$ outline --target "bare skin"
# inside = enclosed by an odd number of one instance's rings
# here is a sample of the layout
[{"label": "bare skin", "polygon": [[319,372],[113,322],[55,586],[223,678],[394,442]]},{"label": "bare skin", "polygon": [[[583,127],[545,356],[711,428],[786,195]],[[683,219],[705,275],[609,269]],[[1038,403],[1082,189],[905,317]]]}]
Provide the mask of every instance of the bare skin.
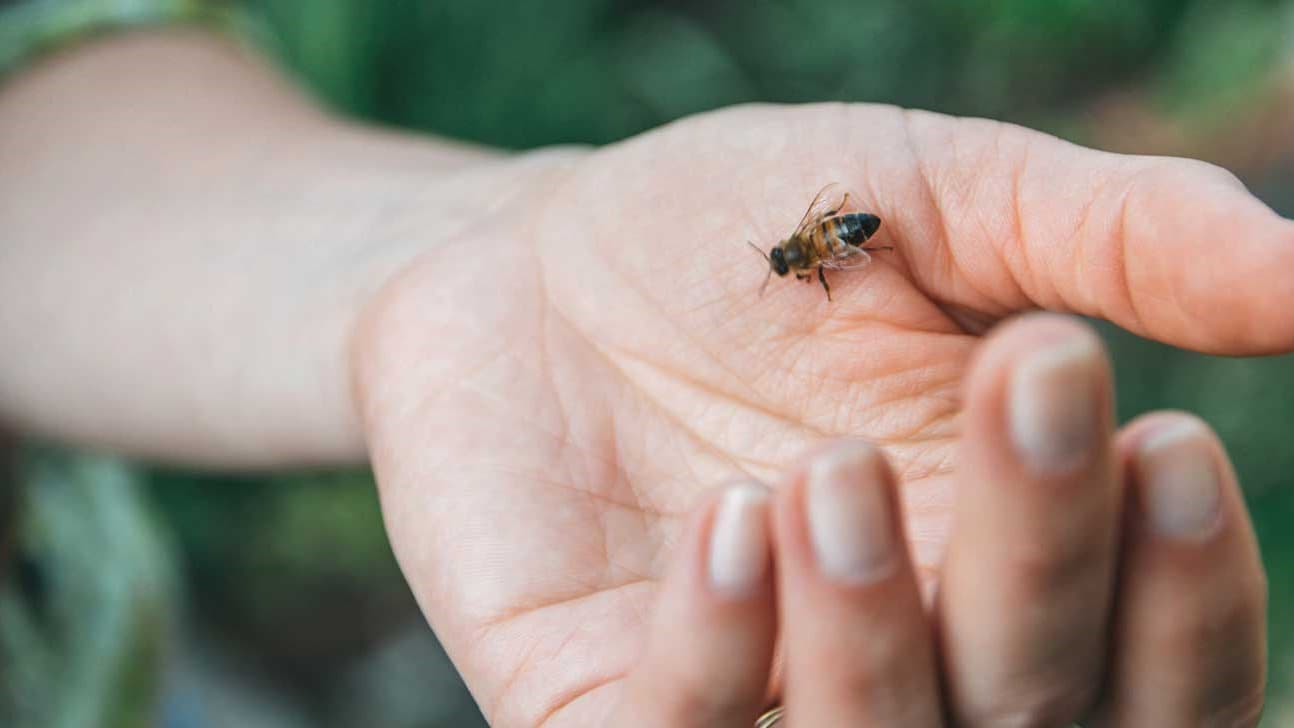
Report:
[{"label": "bare skin", "polygon": [[[225,47],[184,35],[119,39],[45,65],[0,95],[0,166],[34,171],[0,179],[0,342],[27,355],[0,362],[0,409],[22,428],[146,454],[232,466],[372,458],[395,551],[420,603],[494,725],[595,725],[624,699],[624,677],[638,661],[664,566],[703,490],[743,476],[771,480],[814,444],[841,437],[876,442],[891,463],[917,571],[967,590],[940,593],[940,613],[963,608],[965,631],[1000,616],[985,613],[968,566],[1000,554],[1004,542],[952,535],[973,488],[975,513],[1018,501],[983,484],[999,472],[964,461],[968,437],[966,404],[980,399],[1000,408],[1001,382],[966,378],[989,325],[1035,307],[1098,316],[1157,339],[1204,351],[1245,355],[1294,349],[1294,226],[1260,204],[1227,172],[1198,162],[1099,154],[1014,126],[864,105],[737,108],[691,118],[603,150],[549,150],[508,157],[349,127],[309,108]],[[885,222],[873,242],[896,247],[866,268],[833,277],[833,296],[778,280],[759,298],[765,266],[744,244],[784,238],[815,189],[836,180]],[[1003,706],[1006,682],[975,684],[951,709],[972,723],[1002,714],[1076,717],[1091,707],[1107,654],[1106,611],[1047,629],[1093,636],[1023,704]],[[1112,582],[1120,504],[1113,476],[1087,495],[1096,536],[1050,539],[1027,579],[1065,594],[1076,554],[1090,555]],[[984,658],[1005,681],[1039,655],[1007,638]],[[1073,501],[1038,497],[1018,506],[1025,522],[1064,524]],[[1246,574],[1241,590],[1256,605],[1263,586],[1253,550],[1233,549]],[[119,101],[103,119],[65,112],[98,93]],[[1220,660],[1263,661],[1258,645],[1237,656],[1195,655],[1200,671]],[[1253,679],[1223,695],[1254,716]],[[985,665],[950,661],[953,683]],[[1234,635],[1248,642],[1262,607]],[[104,279],[102,246],[117,267]],[[1024,633],[1036,645],[1053,633]]]}]

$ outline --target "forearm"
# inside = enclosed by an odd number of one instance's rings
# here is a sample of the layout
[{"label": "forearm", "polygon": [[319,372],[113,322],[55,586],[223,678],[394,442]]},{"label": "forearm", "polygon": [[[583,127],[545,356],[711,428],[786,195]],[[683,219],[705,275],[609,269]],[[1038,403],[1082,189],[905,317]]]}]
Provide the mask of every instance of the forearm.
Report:
[{"label": "forearm", "polygon": [[346,125],[312,107],[278,78],[225,42],[187,32],[120,36],[42,63],[0,92],[0,286],[0,415],[23,430],[166,459],[248,466],[361,459],[363,439],[350,395],[347,349],[351,326],[368,298],[391,274],[483,205],[509,196],[508,162],[486,152]]}]

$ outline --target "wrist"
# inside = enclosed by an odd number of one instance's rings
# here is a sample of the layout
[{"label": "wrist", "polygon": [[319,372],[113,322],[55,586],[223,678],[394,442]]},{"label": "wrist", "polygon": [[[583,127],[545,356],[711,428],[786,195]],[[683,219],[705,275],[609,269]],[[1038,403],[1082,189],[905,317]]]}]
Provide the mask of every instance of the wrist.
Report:
[{"label": "wrist", "polygon": [[[352,302],[345,326],[345,364],[348,381],[348,429],[350,440],[365,448],[363,417],[366,396],[372,391],[365,379],[373,369],[363,365],[394,350],[408,352],[416,342],[420,354],[394,366],[420,366],[437,357],[437,342],[421,341],[432,334],[390,324],[403,303],[413,299],[451,308],[450,315],[466,316],[483,303],[475,293],[489,299],[484,305],[502,305],[518,291],[496,279],[463,282],[464,263],[472,259],[497,258],[501,267],[519,255],[527,255],[530,225],[554,188],[588,152],[578,147],[561,147],[509,155],[480,155],[458,164],[437,168],[411,184],[408,195],[375,222],[371,247],[365,252],[364,262],[348,270],[343,294]],[[425,138],[407,137],[406,143],[436,145]]]}]

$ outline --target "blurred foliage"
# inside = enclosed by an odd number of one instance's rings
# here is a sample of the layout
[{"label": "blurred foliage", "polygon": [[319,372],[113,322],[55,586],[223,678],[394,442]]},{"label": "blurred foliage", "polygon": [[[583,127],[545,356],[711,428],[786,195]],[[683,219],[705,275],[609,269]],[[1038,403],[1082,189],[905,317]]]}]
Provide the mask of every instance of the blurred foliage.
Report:
[{"label": "blurred foliage", "polygon": [[18,540],[12,564],[17,578],[0,580],[0,717],[12,728],[109,728],[149,724],[163,688],[162,672],[173,628],[176,576],[169,551],[142,502],[140,475],[116,461],[89,455],[69,455],[61,451],[36,450],[24,459]]},{"label": "blurred foliage", "polygon": [[154,498],[186,546],[187,566],[191,577],[193,604],[209,625],[240,640],[254,643],[259,654],[274,663],[275,671],[314,686],[328,677],[318,671],[359,655],[377,639],[401,625],[413,614],[408,594],[393,559],[374,499],[371,477],[364,473],[301,473],[271,478],[161,472],[153,477]]},{"label": "blurred foliage", "polygon": [[1264,71],[1273,67],[1289,52],[1294,33],[1291,13],[1279,3],[1242,2],[1233,6],[1227,3],[1205,3],[1199,11],[1188,16],[1179,33],[1179,41],[1161,63],[1162,81],[1158,94],[1161,101],[1176,114],[1224,124],[1227,118],[1263,78]]},{"label": "blurred foliage", "polygon": [[949,112],[1029,120],[1079,112],[1096,96],[1116,85],[1151,78],[1165,103],[1178,110],[1225,109],[1227,100],[1264,77],[1290,41],[1289,3],[1264,0],[1205,1],[989,0],[874,0],[864,3],[847,0],[715,0],[697,3],[596,0],[517,4],[505,11],[463,2],[341,0],[316,6],[293,0],[253,0],[252,4],[280,42],[281,59],[328,102],[363,117],[505,147],[524,148],[557,143],[608,143],[689,114],[745,101],[871,100]]},{"label": "blurred foliage", "polygon": [[[251,5],[275,38],[278,60],[331,106],[366,119],[517,149],[552,143],[609,143],[685,115],[745,101],[867,100],[999,118],[1047,128],[1074,139],[1121,142],[1125,129],[1107,127],[1099,111],[1110,95],[1131,95],[1142,112],[1174,129],[1227,130],[1255,112],[1294,48],[1294,2],[1273,0],[1104,2],[1096,0],[872,0],[714,0],[700,3],[587,0],[509,5],[421,0],[252,0]],[[370,481],[361,474],[300,474],[268,478],[237,478],[168,472],[156,474],[153,494],[183,546],[198,611],[229,639],[311,686],[416,612],[389,554]],[[1289,686],[1293,637],[1294,491],[1287,486],[1294,467],[1294,359],[1222,359],[1179,352],[1104,326],[1115,355],[1122,420],[1161,406],[1195,410],[1216,426],[1233,452],[1254,512],[1273,586],[1272,650],[1276,684]],[[1258,192],[1294,213],[1293,129],[1281,149],[1257,155],[1269,165],[1245,171],[1265,182]],[[1225,231],[1219,231],[1219,255],[1225,255]]]}]

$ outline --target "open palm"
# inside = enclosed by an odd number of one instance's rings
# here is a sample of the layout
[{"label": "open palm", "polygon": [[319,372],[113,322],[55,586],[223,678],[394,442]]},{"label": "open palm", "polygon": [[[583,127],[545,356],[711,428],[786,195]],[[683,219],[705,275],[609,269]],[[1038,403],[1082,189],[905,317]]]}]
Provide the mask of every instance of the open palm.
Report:
[{"label": "open palm", "polygon": [[[417,597],[493,724],[590,725],[604,716],[639,651],[659,574],[687,511],[702,491],[746,474],[768,480],[804,449],[827,438],[864,438],[883,446],[902,479],[914,552],[927,577],[934,580],[951,519],[962,379],[983,329],[1013,312],[1039,307],[1103,317],[1143,334],[1197,349],[1230,353],[1270,352],[1294,344],[1294,228],[1256,201],[1226,172],[1192,161],[1109,156],[1018,128],[871,106],[830,105],[798,108],[746,107],[690,119],[595,153],[554,153],[545,182],[502,210],[491,210],[388,285],[358,338],[358,383],[392,541]],[[758,296],[766,265],[744,243],[767,246],[788,235],[816,190],[831,181],[852,192],[852,205],[884,220],[873,244],[895,246],[861,270],[830,273],[834,302],[817,286],[777,278]]]}]

